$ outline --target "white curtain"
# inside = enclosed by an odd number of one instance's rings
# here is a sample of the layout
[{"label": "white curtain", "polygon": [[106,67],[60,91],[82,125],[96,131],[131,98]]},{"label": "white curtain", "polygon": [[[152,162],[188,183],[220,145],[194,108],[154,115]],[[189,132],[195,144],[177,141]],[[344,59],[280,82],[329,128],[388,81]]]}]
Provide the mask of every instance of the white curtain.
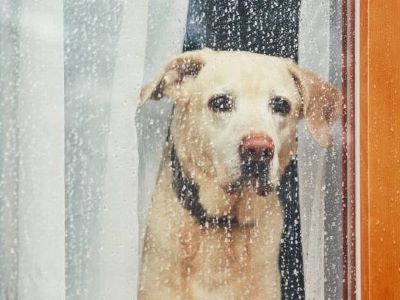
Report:
[{"label": "white curtain", "polygon": [[61,1],[47,1],[21,0],[21,1],[1,1],[1,60],[6,63],[1,65],[1,134],[0,223],[0,257],[0,299],[65,299],[64,279],[65,266],[64,246],[65,233],[64,184],[64,117],[63,98],[64,92],[63,63],[63,14]]},{"label": "white curtain", "polygon": [[[166,58],[181,51],[186,18],[187,1],[95,1],[91,3],[83,0],[27,0],[15,1],[9,0],[0,2],[1,25],[0,34],[1,83],[0,124],[0,299],[136,299],[139,250],[138,205],[138,151],[135,122],[136,103],[143,80],[144,65],[158,69]],[[145,46],[148,34],[153,47]]]},{"label": "white curtain", "polygon": [[[159,162],[161,150],[165,137],[170,104],[161,102],[147,106],[136,115],[136,104],[140,86],[151,78],[169,57],[182,51],[188,1],[184,0],[117,0],[103,1],[67,0],[2,0],[0,4],[0,287],[0,299],[135,299],[141,239],[145,222],[145,217]],[[301,210],[307,299],[322,299],[333,293],[324,283],[322,275],[332,260],[326,260],[326,223],[322,211],[329,215],[336,211],[338,207],[324,208],[324,198],[341,198],[337,194],[341,171],[334,167],[340,154],[340,146],[332,156],[305,141],[310,140],[303,125],[300,129],[300,147],[299,151]],[[300,64],[310,67],[331,81],[337,80],[337,33],[332,27],[339,20],[330,18],[333,5],[328,1],[303,0],[300,39]],[[330,168],[335,170],[336,178],[328,193],[323,192],[325,170]],[[310,166],[309,153],[317,154],[319,164]],[[336,240],[340,240],[340,234],[335,231],[340,224],[340,217],[337,226],[331,229]],[[335,132],[340,141],[340,125]],[[135,120],[139,125],[136,134]]]},{"label": "white curtain", "polygon": [[[342,261],[342,165],[341,139],[342,135],[341,120],[333,127],[334,146],[330,149],[323,149],[316,143],[307,129],[305,122],[301,122],[298,132],[299,136],[298,161],[299,172],[301,228],[302,236],[306,299],[341,299],[343,274]],[[341,88],[342,46],[341,1],[333,0],[308,0],[302,2],[300,13],[299,48],[299,65],[317,73],[324,79]]]}]

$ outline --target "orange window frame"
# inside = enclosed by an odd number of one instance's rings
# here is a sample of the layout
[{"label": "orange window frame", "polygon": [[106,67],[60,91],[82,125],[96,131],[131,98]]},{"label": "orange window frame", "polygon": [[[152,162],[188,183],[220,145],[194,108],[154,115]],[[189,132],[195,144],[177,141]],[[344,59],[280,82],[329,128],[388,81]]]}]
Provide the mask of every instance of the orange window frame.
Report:
[{"label": "orange window frame", "polygon": [[400,97],[400,1],[396,0],[373,1],[369,0],[360,0],[360,105],[360,206],[361,210],[360,227],[361,234],[360,238],[361,284],[361,299],[400,299]]}]

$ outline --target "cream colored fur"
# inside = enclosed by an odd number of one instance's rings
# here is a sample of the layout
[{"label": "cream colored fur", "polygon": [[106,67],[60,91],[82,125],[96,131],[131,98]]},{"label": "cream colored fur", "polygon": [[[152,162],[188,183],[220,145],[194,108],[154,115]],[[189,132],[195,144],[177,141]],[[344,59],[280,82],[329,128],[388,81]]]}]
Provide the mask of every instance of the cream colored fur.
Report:
[{"label": "cream colored fur", "polygon": [[[239,192],[232,194],[226,193],[226,186],[240,177],[240,160],[238,148],[243,138],[254,133],[263,134],[272,138],[275,146],[275,153],[271,163],[270,178],[273,188],[277,187],[285,168],[296,153],[296,123],[305,116],[310,131],[322,146],[327,147],[331,144],[330,126],[341,113],[341,97],[338,91],[315,75],[300,68],[289,60],[244,52],[218,52],[205,49],[182,54],[172,59],[152,82],[141,91],[142,104],[149,99],[158,100],[165,96],[174,100],[176,105],[171,124],[171,139],[185,173],[192,178],[200,188],[200,202],[210,214],[220,216],[229,215],[237,219],[241,225],[230,228],[202,227],[178,201],[172,186],[172,174],[169,158],[171,143],[167,143],[149,214],[145,240],[143,260],[140,278],[139,299],[280,299],[281,295],[278,259],[283,225],[283,212],[275,190],[264,197],[258,196],[250,186],[243,187]],[[233,97],[235,105],[233,112],[215,113],[208,108],[208,101],[212,96],[227,93]],[[290,102],[291,112],[286,116],[274,114],[268,104],[270,99],[275,96],[285,97]]]}]

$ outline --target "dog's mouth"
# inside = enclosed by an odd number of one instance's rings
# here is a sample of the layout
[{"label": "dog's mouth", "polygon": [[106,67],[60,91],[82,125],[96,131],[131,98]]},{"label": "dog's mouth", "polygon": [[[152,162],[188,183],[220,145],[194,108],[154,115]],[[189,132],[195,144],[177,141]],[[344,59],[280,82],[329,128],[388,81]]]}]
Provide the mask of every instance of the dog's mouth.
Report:
[{"label": "dog's mouth", "polygon": [[242,160],[240,168],[241,173],[240,177],[236,180],[226,185],[224,189],[227,193],[232,194],[236,193],[246,187],[251,188],[255,191],[257,195],[264,197],[273,191],[274,187],[270,179],[270,166],[271,162],[268,160],[254,160],[248,159],[246,160]]},{"label": "dog's mouth", "polygon": [[253,188],[259,196],[265,196],[273,190],[272,184],[270,180],[270,160],[246,160],[241,163],[241,181],[246,185],[253,187]]}]

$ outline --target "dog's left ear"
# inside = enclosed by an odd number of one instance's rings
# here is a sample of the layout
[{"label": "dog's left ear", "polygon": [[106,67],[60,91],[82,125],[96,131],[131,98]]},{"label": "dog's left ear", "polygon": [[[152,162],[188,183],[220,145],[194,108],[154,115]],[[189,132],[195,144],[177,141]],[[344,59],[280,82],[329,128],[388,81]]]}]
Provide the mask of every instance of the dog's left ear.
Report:
[{"label": "dog's left ear", "polygon": [[148,99],[159,100],[165,96],[175,100],[183,97],[181,87],[187,78],[195,78],[206,63],[206,57],[211,54],[212,50],[207,48],[201,49],[203,50],[190,51],[180,54],[172,58],[164,67],[151,83],[142,88],[140,95],[140,100],[139,107],[145,103]]},{"label": "dog's left ear", "polygon": [[302,116],[306,119],[308,128],[317,142],[324,147],[328,147],[332,145],[333,140],[330,128],[342,113],[342,105],[343,97],[341,92],[333,86],[312,72],[301,68],[291,61],[289,64],[289,70],[296,84],[302,99]]}]

